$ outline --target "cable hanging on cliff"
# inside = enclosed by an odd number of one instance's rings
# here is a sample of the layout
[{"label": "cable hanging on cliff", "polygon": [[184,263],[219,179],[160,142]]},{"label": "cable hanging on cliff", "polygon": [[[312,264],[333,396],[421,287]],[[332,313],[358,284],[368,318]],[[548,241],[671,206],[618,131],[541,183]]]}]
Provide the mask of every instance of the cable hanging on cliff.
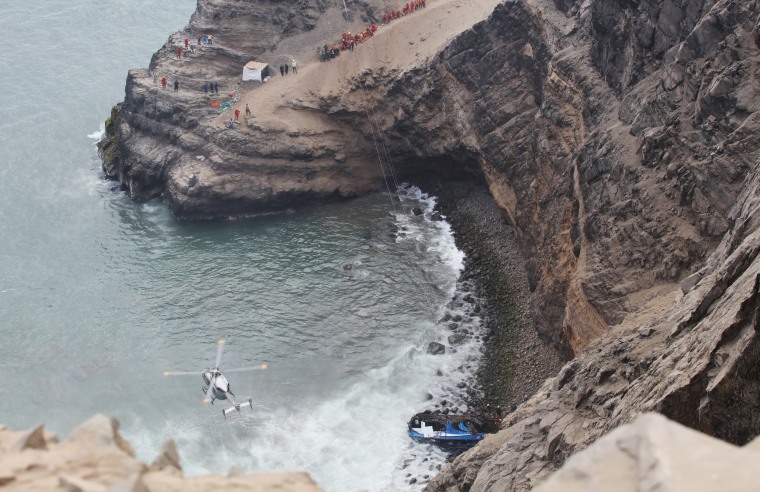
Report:
[{"label": "cable hanging on cliff", "polygon": [[[381,172],[387,189],[394,215],[398,214],[393,198],[392,184],[401,205],[402,212],[407,214],[412,212],[404,208],[403,202],[400,192],[399,194],[400,184],[392,160],[385,136],[377,120],[375,112],[370,108],[371,104],[364,106]],[[435,297],[432,280],[424,269],[420,269],[418,273],[417,284],[421,290],[423,284],[426,288],[431,307],[435,305],[434,301]],[[351,57],[354,67],[354,72],[358,74],[359,70],[357,59],[358,54],[355,50],[351,50]],[[358,83],[367,100],[371,98],[364,84]],[[346,11],[346,23],[350,17],[347,9],[346,0],[342,0]],[[411,253],[411,245],[406,243],[407,248]],[[387,174],[385,168],[386,164],[388,168]],[[385,157],[385,162],[383,162],[383,153]],[[390,182],[388,175],[390,175]]]}]

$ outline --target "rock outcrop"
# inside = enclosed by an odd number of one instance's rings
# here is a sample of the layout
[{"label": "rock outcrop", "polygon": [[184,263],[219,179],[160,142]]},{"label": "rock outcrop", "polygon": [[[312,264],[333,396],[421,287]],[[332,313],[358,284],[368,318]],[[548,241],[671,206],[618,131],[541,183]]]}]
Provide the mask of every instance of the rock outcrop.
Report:
[{"label": "rock outcrop", "polygon": [[728,444],[674,423],[656,414],[647,414],[636,419],[633,423],[620,427],[573,457],[559,470],[537,488],[537,492],[605,492],[609,491],[628,492],[666,490],[713,491],[717,490],[741,492],[754,490],[757,486],[754,472],[760,464],[760,443],[756,440],[741,448]]},{"label": "rock outcrop", "polygon": [[74,429],[67,439],[61,441],[55,436],[44,432],[43,427],[39,426],[28,432],[16,432],[0,427],[0,485],[5,491],[142,492],[177,490],[202,492],[219,490],[260,492],[273,490],[296,492],[316,492],[320,490],[306,473],[274,473],[246,474],[232,469],[228,476],[207,476],[187,478],[182,476],[179,456],[173,441],[166,442],[153,463],[149,466],[137,460],[131,447],[118,433],[119,421],[98,414]]},{"label": "rock outcrop", "polygon": [[[678,422],[738,445],[759,434],[757,313],[760,235],[757,230],[760,176],[759,110],[760,22],[757,0],[525,0],[487,1],[429,0],[427,10],[380,29],[360,57],[343,56],[324,69],[318,62],[299,70],[299,78],[278,78],[250,91],[231,86],[236,107],[252,102],[254,117],[227,131],[201,91],[205,77],[233,77],[243,60],[270,57],[276,66],[307,43],[318,46],[329,22],[342,14],[336,6],[309,2],[285,16],[280,1],[251,2],[249,16],[219,0],[202,0],[189,28],[218,32],[219,45],[187,60],[171,61],[171,39],[147,69],[129,72],[125,102],[111,115],[102,149],[106,174],[118,178],[136,199],[160,196],[179,218],[198,219],[263,214],[320,201],[349,197],[405,179],[431,176],[445,183],[463,179],[481,180],[515,229],[525,258],[538,330],[570,363],[504,422],[504,430],[457,459],[430,484],[430,490],[524,489],[536,485],[570,455],[643,412],[656,411]],[[356,16],[371,19],[384,5],[378,0],[354,5]],[[162,90],[157,80],[169,72],[182,80],[180,94]],[[268,35],[243,39],[245,25]],[[282,29],[268,32],[275,20]]]}]

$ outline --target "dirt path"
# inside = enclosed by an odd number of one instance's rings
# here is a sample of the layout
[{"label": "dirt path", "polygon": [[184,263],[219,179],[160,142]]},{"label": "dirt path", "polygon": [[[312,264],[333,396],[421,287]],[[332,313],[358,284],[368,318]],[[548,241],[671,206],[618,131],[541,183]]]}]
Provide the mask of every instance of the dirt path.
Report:
[{"label": "dirt path", "polygon": [[[365,69],[408,69],[421,61],[438,53],[454,37],[478,22],[488,17],[501,0],[428,0],[426,8],[380,27],[370,40],[356,47],[354,51],[343,52],[338,58],[327,62],[312,61],[298,64],[298,74],[279,75],[279,66],[270,66],[276,73],[267,83],[259,85],[244,93],[231,111],[219,115],[213,123],[221,128],[237,108],[241,113],[241,121],[245,121],[245,106],[247,102],[253,113],[253,118],[259,125],[286,129],[288,131],[306,131],[319,129],[320,119],[308,116],[302,111],[288,111],[288,100],[310,100],[344,91],[348,80]],[[336,31],[333,36],[336,40],[342,34]]]}]

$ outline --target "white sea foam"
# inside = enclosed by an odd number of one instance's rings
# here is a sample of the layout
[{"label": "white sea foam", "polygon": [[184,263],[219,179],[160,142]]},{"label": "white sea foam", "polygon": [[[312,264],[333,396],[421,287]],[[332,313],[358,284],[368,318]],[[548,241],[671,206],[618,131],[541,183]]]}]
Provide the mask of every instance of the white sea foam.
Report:
[{"label": "white sea foam", "polygon": [[96,131],[92,133],[87,135],[87,138],[94,140],[94,143],[97,144],[105,135],[105,125],[101,123],[100,128]]},{"label": "white sea foam", "polygon": [[[159,433],[147,430],[129,436],[142,459],[151,460],[163,440],[172,437],[177,441],[186,474],[193,475],[203,473],[222,473],[234,465],[248,471],[281,470],[307,470],[324,489],[340,491],[420,490],[437,472],[447,455],[439,449],[413,442],[407,435],[407,422],[417,412],[438,407],[446,399],[448,407],[466,410],[458,385],[472,375],[480,358],[481,343],[472,336],[462,344],[449,348],[447,338],[451,333],[446,323],[436,322],[445,312],[464,317],[459,325],[476,334],[480,331],[480,321],[461,300],[466,294],[456,280],[463,267],[464,254],[456,248],[450,226],[444,221],[438,222],[430,220],[436,199],[409,187],[402,202],[406,212],[397,211],[396,225],[409,233],[396,241],[396,246],[419,252],[419,276],[411,276],[425,298],[432,283],[438,290],[430,303],[436,305],[436,318],[418,320],[411,331],[413,337],[370,367],[343,380],[339,387],[317,397],[290,395],[291,401],[268,401],[269,408],[259,405],[254,393],[254,411],[232,416],[227,423],[219,415],[226,402],[220,402],[211,414],[198,412],[197,418],[169,419]],[[362,282],[376,273],[371,259],[362,256],[334,266],[344,272],[343,265],[350,264],[355,281]],[[446,355],[428,355],[426,346],[435,340],[447,345]],[[364,311],[357,305],[357,320],[372,317],[373,309]],[[159,204],[140,205],[144,212],[153,216]],[[423,216],[414,216],[409,211],[414,205],[423,208]],[[315,376],[303,373],[305,380]],[[245,392],[236,386],[239,395]]]}]

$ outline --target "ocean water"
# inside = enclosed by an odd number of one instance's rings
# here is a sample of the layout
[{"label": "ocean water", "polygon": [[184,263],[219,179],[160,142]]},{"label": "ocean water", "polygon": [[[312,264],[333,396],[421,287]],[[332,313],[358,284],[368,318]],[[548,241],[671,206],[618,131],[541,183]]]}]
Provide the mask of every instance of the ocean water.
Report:
[{"label": "ocean water", "polygon": [[[344,203],[333,204],[260,220],[189,224],[176,222],[160,202],[136,204],[103,178],[95,145],[111,107],[122,99],[127,69],[147,66],[151,55],[172,32],[185,26],[196,5],[192,0],[39,0],[4,4],[0,27],[8,44],[0,53],[0,260],[0,370],[8,382],[0,387],[0,422],[20,430],[44,421],[48,429],[63,435],[96,411],[117,417],[141,459],[151,461],[166,438],[176,439],[186,474],[225,473],[233,465],[248,471],[305,470],[330,491],[418,489],[444,459],[444,454],[409,441],[404,426],[412,414],[446,397],[451,402],[456,385],[475,367],[481,349],[473,342],[441,357],[425,353],[428,342],[446,340],[446,328],[436,321],[447,311],[461,312],[476,330],[480,323],[456,301],[463,255],[455,246],[449,224],[428,220],[436,199],[409,187],[398,202],[381,193]],[[221,413],[227,402],[203,405],[200,376],[164,378],[163,370],[200,371],[213,364],[217,339],[227,339],[222,368],[268,363],[268,371],[227,374],[234,392],[240,398],[253,397],[254,407],[225,421]],[[427,213],[417,218],[408,211],[420,205]]]}]

